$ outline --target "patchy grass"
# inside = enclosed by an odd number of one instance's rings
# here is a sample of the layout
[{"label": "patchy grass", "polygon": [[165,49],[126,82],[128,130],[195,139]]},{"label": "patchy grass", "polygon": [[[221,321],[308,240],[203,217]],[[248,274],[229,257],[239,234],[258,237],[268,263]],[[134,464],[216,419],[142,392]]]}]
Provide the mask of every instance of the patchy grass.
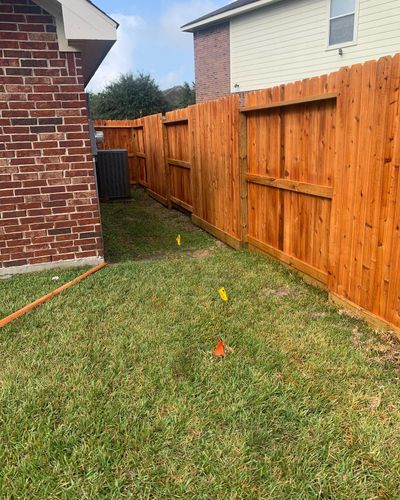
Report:
[{"label": "patchy grass", "polygon": [[[294,274],[268,258],[216,247],[211,239],[201,233],[197,236],[211,243],[213,251],[205,257],[126,262],[105,269],[0,332],[0,492],[4,498],[285,498],[397,498],[400,485],[399,469],[400,399],[399,368],[390,352],[399,344],[389,346],[363,323],[347,317],[328,304],[326,294],[305,284]],[[22,290],[23,277],[0,283],[0,303],[12,295],[11,289]],[[48,274],[28,277],[30,295],[40,294],[47,285]],[[217,362],[211,352],[220,337],[232,348],[225,360]],[[176,216],[176,225],[170,233],[173,240],[182,220],[180,214],[168,213],[166,225]],[[222,304],[217,291],[221,285],[227,289],[231,301]],[[106,206],[105,218],[119,206]],[[152,238],[158,253],[159,240],[154,232]],[[150,247],[141,256],[153,253]]]},{"label": "patchy grass", "polygon": [[[167,210],[160,204],[156,202],[147,195],[141,188],[132,190],[132,200],[125,203],[111,203],[102,205],[102,216],[107,262],[117,262],[133,260],[167,258],[177,257],[183,253],[189,253],[208,249],[215,243],[214,239],[206,233],[191,224],[190,219],[180,212]],[[175,239],[179,233],[182,239],[182,248],[178,247]]]}]

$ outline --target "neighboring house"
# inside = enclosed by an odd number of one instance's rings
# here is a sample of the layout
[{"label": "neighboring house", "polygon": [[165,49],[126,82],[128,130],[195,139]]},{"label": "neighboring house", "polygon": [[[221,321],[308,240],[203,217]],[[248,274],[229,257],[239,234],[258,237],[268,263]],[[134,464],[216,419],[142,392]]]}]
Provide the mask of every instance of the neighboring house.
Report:
[{"label": "neighboring house", "polygon": [[117,23],[87,0],[0,0],[0,275],[55,266],[97,263],[103,261],[103,250],[100,218],[84,88],[116,40]]},{"label": "neighboring house", "polygon": [[239,0],[183,26],[181,30],[194,33],[197,102],[201,102],[231,93],[255,90],[329,73],[342,67],[400,52],[400,0]]}]

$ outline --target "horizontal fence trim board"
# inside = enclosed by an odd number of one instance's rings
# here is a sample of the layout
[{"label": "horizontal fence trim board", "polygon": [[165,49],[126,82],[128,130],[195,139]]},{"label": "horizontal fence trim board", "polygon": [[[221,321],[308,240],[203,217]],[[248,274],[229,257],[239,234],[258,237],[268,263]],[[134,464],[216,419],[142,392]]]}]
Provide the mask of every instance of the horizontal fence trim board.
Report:
[{"label": "horizontal fence trim board", "polygon": [[172,203],[179,206],[187,211],[191,213],[193,212],[193,208],[192,206],[177,198],[173,196],[170,196],[170,199]]},{"label": "horizontal fence trim board", "polygon": [[242,249],[242,242],[238,239],[219,229],[206,221],[195,215],[192,215],[192,222],[196,225],[208,232],[228,245],[237,250]]},{"label": "horizontal fence trim board", "polygon": [[147,189],[148,194],[154,199],[160,203],[166,206],[168,206],[168,199],[156,193],[150,189]]},{"label": "horizontal fence trim board", "polygon": [[134,156],[138,157],[139,158],[146,159],[147,157],[148,156],[144,153],[137,152]]},{"label": "horizontal fence trim board", "polygon": [[188,118],[181,118],[179,119],[165,120],[164,119],[163,124],[168,126],[169,125],[174,125],[184,123],[188,123]]},{"label": "horizontal fence trim board", "polygon": [[241,113],[248,113],[279,108],[304,104],[320,102],[320,101],[333,100],[337,98],[337,93],[329,93],[320,95],[296,99],[288,101],[282,101],[270,104],[255,106],[249,106],[241,107],[240,110]]},{"label": "horizontal fence trim board", "polygon": [[168,164],[174,166],[183,168],[188,169],[190,170],[192,167],[191,163],[185,161],[168,158],[167,160]]},{"label": "horizontal fence trim board", "polygon": [[328,199],[332,199],[333,195],[333,188],[327,186],[323,186],[284,179],[280,179],[252,174],[246,174],[246,181],[250,183],[267,186],[269,187],[286,190],[308,195],[312,195]]},{"label": "horizontal fence trim board", "polygon": [[300,260],[295,257],[289,255],[274,247],[260,241],[250,236],[247,237],[247,242],[251,245],[290,266],[313,277],[325,285],[329,284],[328,283],[328,274]]},{"label": "horizontal fence trim board", "polygon": [[329,294],[329,301],[333,304],[337,306],[341,307],[346,310],[350,313],[365,321],[372,327],[379,330],[390,331],[394,332],[399,339],[400,337],[400,329],[391,323],[369,311],[365,309],[351,301],[335,293],[331,292]]}]

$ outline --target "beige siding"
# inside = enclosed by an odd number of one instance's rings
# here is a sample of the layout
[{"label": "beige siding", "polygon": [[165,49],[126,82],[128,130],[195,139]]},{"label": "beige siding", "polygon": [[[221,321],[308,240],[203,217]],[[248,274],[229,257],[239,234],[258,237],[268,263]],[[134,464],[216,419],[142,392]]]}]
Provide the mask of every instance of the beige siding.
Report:
[{"label": "beige siding", "polygon": [[[243,91],[259,89],[336,71],[340,67],[400,52],[400,0],[359,0],[356,42],[349,46],[343,45],[343,55],[340,56],[337,49],[328,49],[329,11],[329,0],[285,0],[278,3],[238,17],[231,20],[231,73],[232,91]],[[234,88],[237,83],[240,88]]]}]

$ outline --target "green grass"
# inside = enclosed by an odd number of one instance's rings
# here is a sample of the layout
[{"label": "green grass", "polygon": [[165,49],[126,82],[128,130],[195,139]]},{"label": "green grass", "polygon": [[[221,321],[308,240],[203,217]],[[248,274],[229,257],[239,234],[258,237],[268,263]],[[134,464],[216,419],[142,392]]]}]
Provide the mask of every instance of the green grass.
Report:
[{"label": "green grass", "polygon": [[0,318],[4,317],[12,313],[30,303],[34,300],[41,297],[55,289],[70,281],[90,268],[81,268],[79,269],[67,269],[54,270],[45,272],[12,277],[6,280],[0,280]]},{"label": "green grass", "polygon": [[[0,331],[0,497],[9,498],[267,498],[290,499],[319,498],[399,498],[400,428],[399,344],[379,337],[364,324],[345,315],[328,304],[326,294],[305,284],[300,278],[272,260],[245,252],[235,252],[217,245],[213,239],[198,231],[190,252],[173,259],[173,244],[168,243],[167,259],[149,260],[163,250],[157,235],[162,220],[173,228],[160,228],[164,239],[188,223],[174,212],[163,217],[158,206],[142,199],[137,211],[146,218],[155,252],[148,241],[146,251],[130,249],[147,260],[124,262],[101,271],[40,308]],[[0,304],[14,295],[17,300],[26,281],[28,288],[22,299],[35,298],[47,287],[49,274],[38,274],[0,282]],[[106,205],[103,216],[111,228],[110,215],[119,213],[118,228],[125,228],[124,218],[129,217],[132,232],[145,240],[144,229],[136,229],[134,204],[124,213],[125,204]],[[230,348],[227,358],[218,362],[211,353],[220,337]],[[224,285],[231,297],[226,305],[219,299],[217,289]],[[111,236],[109,228],[107,241],[129,240],[129,234]],[[119,252],[122,261],[129,253]]]},{"label": "green grass", "polygon": [[[155,203],[142,189],[133,189],[132,193],[133,197],[131,201],[124,203],[111,203],[102,205],[102,218],[106,252],[106,258],[108,262],[116,262],[145,259],[172,258],[186,252],[199,251],[210,247],[210,236],[192,225],[188,217],[177,211],[167,211],[161,204]],[[180,249],[176,243],[177,234],[181,235],[183,245]]]}]

